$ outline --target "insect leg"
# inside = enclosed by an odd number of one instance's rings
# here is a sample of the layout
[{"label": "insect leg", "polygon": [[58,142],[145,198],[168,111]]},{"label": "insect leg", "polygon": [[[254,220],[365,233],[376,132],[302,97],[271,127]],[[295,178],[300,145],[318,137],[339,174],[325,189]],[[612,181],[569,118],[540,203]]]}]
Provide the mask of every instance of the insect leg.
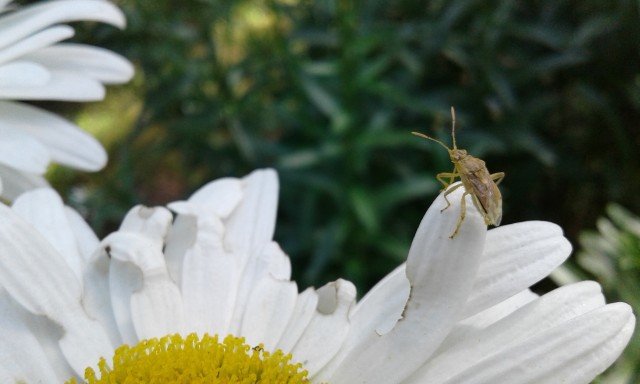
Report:
[{"label": "insect leg", "polygon": [[[448,195],[464,184],[461,183],[445,191],[444,195],[443,196],[447,204],[447,205],[445,208],[441,209],[441,213],[442,212],[448,208],[449,208],[451,204],[448,199],[447,196]],[[467,193],[466,191],[465,194]]]},{"label": "insect leg", "polygon": [[441,183],[442,183],[444,187],[443,190],[453,183],[454,179],[460,176],[459,173],[453,172],[449,173],[445,172],[441,173],[438,173],[436,176],[437,180]]},{"label": "insect leg", "polygon": [[444,176],[449,178],[447,186],[453,183],[456,178],[460,177],[460,173],[456,170],[455,166],[453,170],[451,173],[445,173],[446,176]]},{"label": "insect leg", "polygon": [[496,184],[497,185],[504,179],[505,175],[505,173],[503,172],[499,172],[497,173],[491,174],[490,177]]},{"label": "insect leg", "polygon": [[450,239],[453,239],[457,234],[461,226],[461,225],[465,218],[466,214],[466,201],[465,197],[470,193],[465,191],[462,196],[461,201],[461,205],[460,218],[456,227],[453,233],[450,237]]}]

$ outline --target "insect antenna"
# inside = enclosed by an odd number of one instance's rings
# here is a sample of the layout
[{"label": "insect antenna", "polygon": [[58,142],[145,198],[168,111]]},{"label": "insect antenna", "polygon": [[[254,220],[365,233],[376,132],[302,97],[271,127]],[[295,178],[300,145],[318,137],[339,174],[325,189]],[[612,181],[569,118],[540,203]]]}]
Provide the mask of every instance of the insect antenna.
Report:
[{"label": "insect antenna", "polygon": [[430,140],[435,142],[439,144],[449,151],[451,149],[442,142],[436,139],[426,135],[419,132],[410,132],[414,135]]},{"label": "insect antenna", "polygon": [[455,128],[455,121],[456,123],[455,115],[455,111],[453,106],[451,107],[452,125],[452,133],[453,149],[457,149],[456,141]]}]

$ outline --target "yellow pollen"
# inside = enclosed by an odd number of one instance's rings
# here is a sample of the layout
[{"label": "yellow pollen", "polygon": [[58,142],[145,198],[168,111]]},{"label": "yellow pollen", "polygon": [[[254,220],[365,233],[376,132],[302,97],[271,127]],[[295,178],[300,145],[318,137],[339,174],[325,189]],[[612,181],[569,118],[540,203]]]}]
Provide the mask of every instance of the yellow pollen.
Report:
[{"label": "yellow pollen", "polygon": [[[84,383],[96,384],[101,383],[202,383],[247,384],[258,383],[265,384],[276,383],[281,384],[308,383],[307,370],[301,370],[302,364],[291,364],[292,356],[279,350],[273,353],[264,350],[262,344],[252,348],[246,344],[244,339],[228,335],[221,344],[217,335],[211,336],[205,334],[201,339],[193,332],[184,339],[179,335],[169,335],[159,339],[143,340],[132,348],[125,344],[115,351],[112,365],[108,366],[103,357],[98,364],[99,378],[91,367],[86,369]],[[76,379],[72,379],[66,384],[77,384]]]}]

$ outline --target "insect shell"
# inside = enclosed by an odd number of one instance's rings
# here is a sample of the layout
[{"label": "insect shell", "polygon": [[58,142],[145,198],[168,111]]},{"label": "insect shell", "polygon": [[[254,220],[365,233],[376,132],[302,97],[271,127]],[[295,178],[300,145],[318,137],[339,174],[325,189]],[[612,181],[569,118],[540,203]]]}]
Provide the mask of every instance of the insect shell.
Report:
[{"label": "insect shell", "polygon": [[[453,106],[451,110],[452,118],[452,132],[453,148],[450,148],[440,141],[418,132],[412,132],[413,134],[438,143],[446,149],[454,166],[453,172],[437,173],[436,178],[443,184],[445,191],[444,196],[447,206],[440,211],[444,211],[451,206],[447,196],[461,186],[464,186],[465,190],[461,200],[461,209],[460,218],[456,227],[450,238],[453,239],[457,234],[465,218],[466,212],[466,195],[471,195],[474,204],[483,217],[486,225],[499,226],[502,216],[502,196],[497,186],[505,176],[504,172],[490,174],[483,160],[469,155],[466,150],[457,148],[455,134],[455,112]],[[462,183],[447,189],[455,180],[459,177]]]}]

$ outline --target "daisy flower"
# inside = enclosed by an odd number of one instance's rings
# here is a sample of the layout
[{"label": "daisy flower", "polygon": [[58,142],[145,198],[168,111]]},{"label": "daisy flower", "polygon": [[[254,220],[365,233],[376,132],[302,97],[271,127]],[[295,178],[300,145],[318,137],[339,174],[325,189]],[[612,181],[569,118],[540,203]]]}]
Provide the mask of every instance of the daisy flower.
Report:
[{"label": "daisy flower", "polygon": [[294,383],[587,383],[617,359],[634,330],[635,317],[626,303],[606,304],[597,282],[583,282],[565,286],[539,297],[527,288],[551,272],[568,257],[571,247],[556,225],[544,222],[526,222],[487,230],[482,217],[469,200],[466,217],[455,239],[448,238],[458,221],[463,187],[450,194],[448,210],[441,194],[426,213],[416,233],[406,261],[357,302],[354,285],[344,279],[300,292],[290,277],[290,260],[273,239],[278,193],[278,178],[273,170],[259,170],[242,179],[226,178],[211,182],[184,201],[172,203],[166,208],[135,207],[128,213],[119,229],[100,242],[75,211],[66,207],[51,189],[38,189],[20,196],[11,208],[0,205],[0,340],[0,382],[52,383],[67,380],[95,382],[155,382]]},{"label": "daisy flower", "polygon": [[106,152],[96,140],[72,123],[54,114],[16,100],[94,101],[103,99],[105,94],[104,84],[122,83],[127,81],[133,76],[133,67],[127,60],[108,50],[85,45],[59,42],[73,36],[74,29],[62,23],[86,20],[106,23],[121,28],[125,25],[124,14],[114,5],[104,0],[59,0],[41,2],[25,7],[14,6],[8,0],[0,0],[0,170],[2,197],[13,199],[23,191],[47,184],[42,176],[51,161],[82,170],[93,171],[101,169],[106,163]]}]

